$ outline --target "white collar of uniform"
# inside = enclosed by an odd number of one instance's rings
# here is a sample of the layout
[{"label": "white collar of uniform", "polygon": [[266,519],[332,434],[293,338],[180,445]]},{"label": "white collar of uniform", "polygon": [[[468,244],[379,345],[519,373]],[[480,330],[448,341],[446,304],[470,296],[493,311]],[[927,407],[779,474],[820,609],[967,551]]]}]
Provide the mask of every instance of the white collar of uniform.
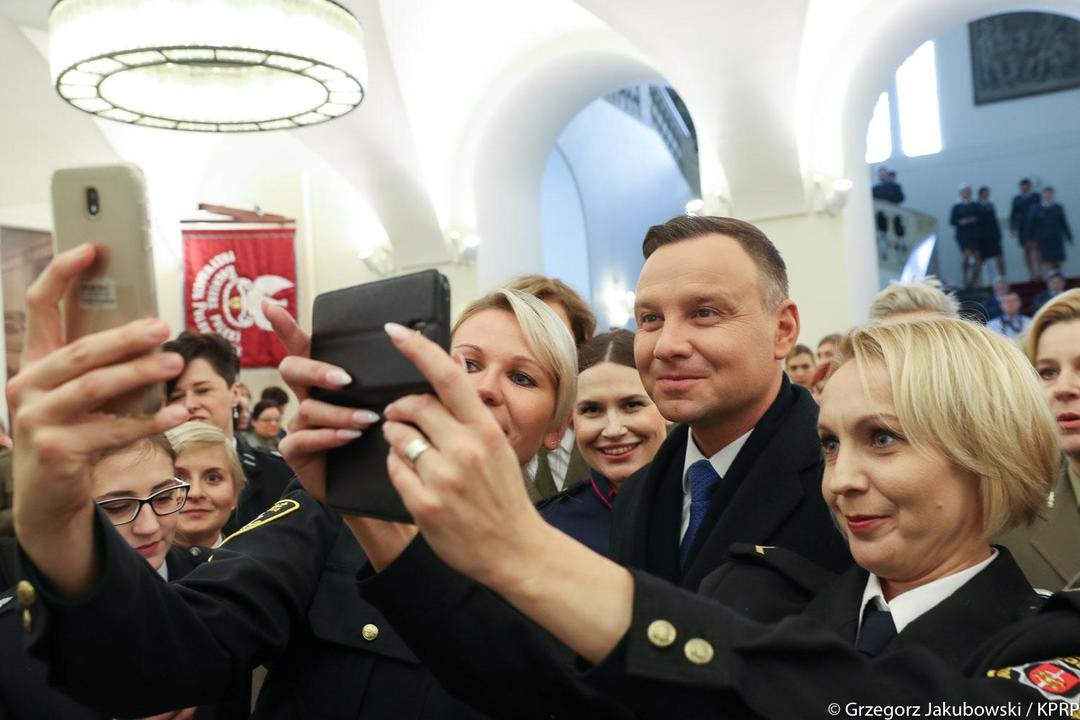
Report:
[{"label": "white collar of uniform", "polygon": [[167,583],[169,580],[169,576],[167,564],[167,558],[162,561],[160,566],[155,570]]},{"label": "white collar of uniform", "polygon": [[703,459],[707,459],[719,475],[722,479],[730,468],[735,458],[746,442],[753,429],[753,427],[743,435],[733,441],[709,458],[705,457],[696,444],[692,430],[688,430],[688,439],[682,478],[683,495],[689,493],[688,482],[688,470],[693,463]]},{"label": "white collar of uniform", "polygon": [[990,557],[975,565],[908,591],[896,597],[890,602],[885,602],[879,580],[873,573],[869,575],[860,606],[859,621],[858,627],[862,627],[862,617],[868,603],[872,600],[878,609],[891,611],[892,619],[898,633],[902,632],[906,626],[947,598],[984,569],[998,556],[998,550],[993,547]]}]

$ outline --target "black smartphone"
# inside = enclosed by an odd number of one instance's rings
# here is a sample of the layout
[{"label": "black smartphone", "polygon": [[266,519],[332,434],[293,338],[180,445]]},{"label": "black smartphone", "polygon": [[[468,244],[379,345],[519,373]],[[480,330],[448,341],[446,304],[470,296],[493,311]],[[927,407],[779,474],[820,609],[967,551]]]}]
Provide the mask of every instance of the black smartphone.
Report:
[{"label": "black smartphone", "polygon": [[[418,331],[448,351],[450,340],[450,293],[448,280],[436,270],[427,270],[320,294],[314,300],[311,357],[341,367],[353,378],[349,385],[334,391],[313,388],[311,397],[338,405],[369,409],[380,414],[387,404],[405,395],[432,392],[432,388],[418,371],[394,346],[383,329],[386,322],[395,322]],[[342,512],[404,522],[413,522],[390,482],[386,467],[389,446],[384,439],[380,425],[376,424],[365,430],[361,437],[327,453],[326,480],[327,505]]]}]

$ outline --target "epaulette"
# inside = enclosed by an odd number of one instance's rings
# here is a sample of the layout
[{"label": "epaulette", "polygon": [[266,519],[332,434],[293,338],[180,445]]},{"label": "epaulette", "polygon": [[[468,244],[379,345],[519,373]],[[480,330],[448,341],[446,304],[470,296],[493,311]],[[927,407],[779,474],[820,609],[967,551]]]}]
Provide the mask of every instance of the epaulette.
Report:
[{"label": "epaulette", "polygon": [[589,485],[588,481],[583,480],[564,488],[561,492],[547,498],[540,500],[535,506],[538,510],[542,510],[553,504],[566,500],[576,495]]},{"label": "epaulette", "polygon": [[1049,598],[1043,606],[1042,611],[1060,610],[1071,609],[1075,612],[1080,612],[1080,588],[1070,588],[1055,593]]},{"label": "epaulette", "polygon": [[776,570],[785,577],[806,590],[814,593],[837,577],[836,573],[821,566],[792,551],[781,547],[738,543],[732,543],[726,558],[736,562],[766,566]]}]

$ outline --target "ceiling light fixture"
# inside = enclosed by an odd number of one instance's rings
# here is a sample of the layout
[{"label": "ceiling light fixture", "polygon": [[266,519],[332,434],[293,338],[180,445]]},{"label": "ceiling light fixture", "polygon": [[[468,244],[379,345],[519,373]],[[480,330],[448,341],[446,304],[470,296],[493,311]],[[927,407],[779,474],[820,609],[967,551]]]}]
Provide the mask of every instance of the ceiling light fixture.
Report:
[{"label": "ceiling light fixture", "polygon": [[362,26],[347,9],[328,0],[58,0],[49,15],[49,51],[52,80],[61,97],[83,111],[111,120],[166,129],[218,132],[286,129],[321,123],[350,112],[361,102],[368,77]]}]

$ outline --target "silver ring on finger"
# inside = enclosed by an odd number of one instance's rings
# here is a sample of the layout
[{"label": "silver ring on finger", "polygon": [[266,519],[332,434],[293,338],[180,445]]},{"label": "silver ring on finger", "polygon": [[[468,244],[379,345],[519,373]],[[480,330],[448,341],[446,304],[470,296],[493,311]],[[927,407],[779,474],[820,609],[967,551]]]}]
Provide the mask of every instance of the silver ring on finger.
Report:
[{"label": "silver ring on finger", "polygon": [[424,437],[417,437],[408,443],[403,450],[403,455],[410,463],[415,464],[420,455],[432,447]]}]

